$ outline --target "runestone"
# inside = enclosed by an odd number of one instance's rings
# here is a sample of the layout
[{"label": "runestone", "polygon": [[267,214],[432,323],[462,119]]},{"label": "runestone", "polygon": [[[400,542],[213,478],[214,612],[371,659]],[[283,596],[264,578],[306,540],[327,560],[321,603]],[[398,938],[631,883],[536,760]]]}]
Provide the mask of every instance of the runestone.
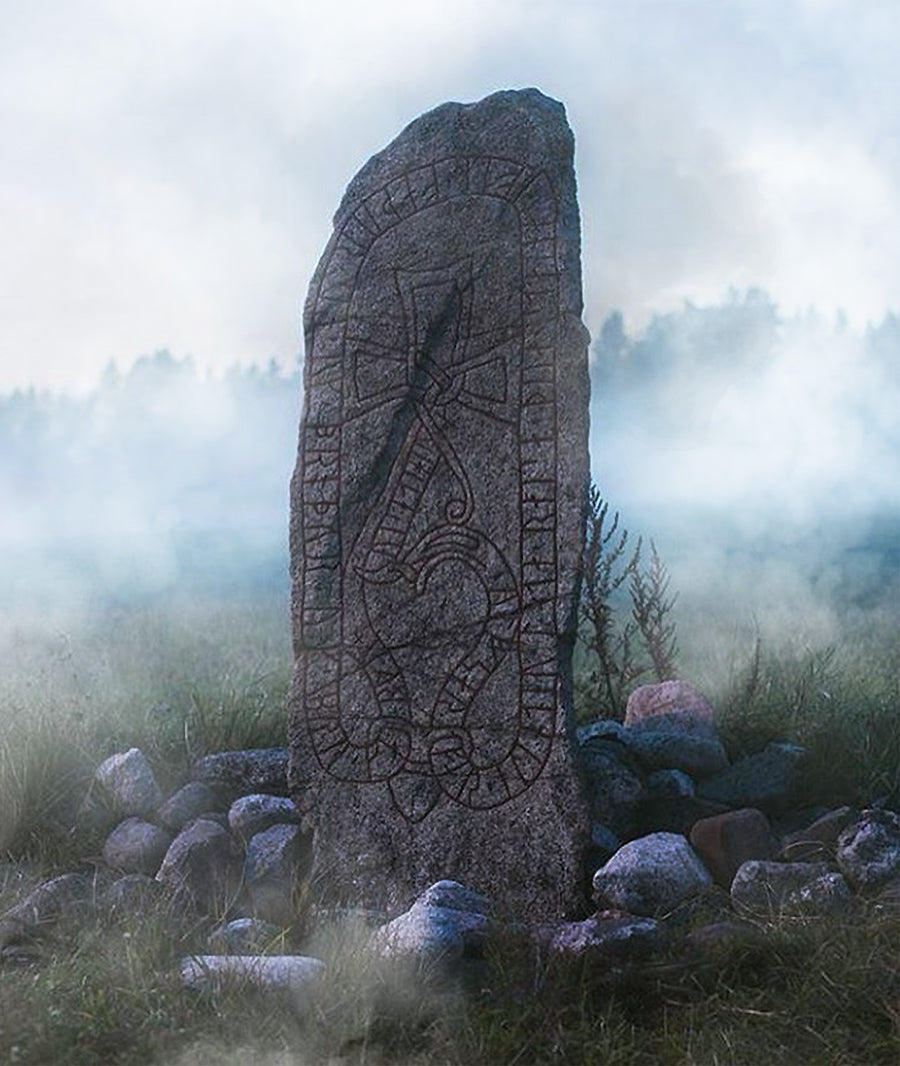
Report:
[{"label": "runestone", "polygon": [[499,92],[474,105],[446,104],[420,117],[363,167],[347,189],[305,304],[305,403],[291,497],[291,569],[295,667],[291,693],[290,793],[315,830],[315,880],[335,900],[400,910],[436,879],[451,878],[500,901],[512,912],[541,918],[577,912],[583,907],[581,858],[588,823],[571,750],[571,667],[578,563],[588,486],[588,334],[581,322],[580,231],[573,164],[574,144],[562,105],[533,90]]}]

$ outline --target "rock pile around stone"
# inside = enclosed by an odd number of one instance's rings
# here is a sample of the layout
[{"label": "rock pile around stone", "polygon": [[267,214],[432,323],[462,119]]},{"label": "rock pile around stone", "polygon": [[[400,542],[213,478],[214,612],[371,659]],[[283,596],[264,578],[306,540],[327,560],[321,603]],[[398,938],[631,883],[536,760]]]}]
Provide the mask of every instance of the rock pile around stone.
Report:
[{"label": "rock pile around stone", "polygon": [[[717,734],[712,709],[686,682],[669,682],[636,690],[624,724],[600,720],[578,730],[576,740],[594,820],[585,874],[592,882],[595,913],[581,921],[541,921],[528,924],[503,912],[503,903],[448,879],[431,885],[399,916],[364,914],[369,949],[376,957],[451,964],[481,957],[489,936],[505,927],[527,935],[538,949],[554,954],[587,955],[608,967],[645,960],[663,952],[702,953],[759,933],[753,920],[778,915],[827,918],[869,903],[892,907],[900,895],[900,815],[887,807],[820,809],[801,806],[803,750],[777,743],[730,766]],[[298,988],[320,979],[322,963],[284,951],[302,934],[313,842],[287,797],[287,750],[282,748],[214,754],[197,762],[190,782],[165,799],[145,756],[134,748],[108,758],[98,769],[85,815],[97,826],[107,821],[102,868],[92,874],[73,871],[43,883],[0,918],[0,952],[9,957],[49,928],[100,913],[139,913],[147,902],[165,893],[197,914],[220,922],[209,937],[209,953],[181,960],[184,986],[216,989],[233,980],[258,988]],[[715,914],[713,922],[687,932],[691,911]]]}]

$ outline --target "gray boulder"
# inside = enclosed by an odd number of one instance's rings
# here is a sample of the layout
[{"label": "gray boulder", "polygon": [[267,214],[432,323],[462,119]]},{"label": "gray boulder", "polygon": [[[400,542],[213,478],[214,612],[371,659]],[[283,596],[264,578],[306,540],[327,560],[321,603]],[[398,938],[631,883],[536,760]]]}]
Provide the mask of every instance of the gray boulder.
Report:
[{"label": "gray boulder", "polygon": [[295,918],[294,897],[299,880],[309,867],[311,856],[310,839],[298,825],[277,824],[253,836],[247,846],[244,868],[244,881],[255,916],[279,926],[290,926]]},{"label": "gray boulder", "polygon": [[900,876],[900,815],[888,809],[872,809],[863,811],[858,821],[843,830],[837,838],[836,858],[839,868],[850,883],[859,890],[866,891],[875,890]]},{"label": "gray boulder", "polygon": [[159,809],[157,819],[160,824],[174,833],[178,832],[191,821],[204,814],[215,811],[221,807],[220,797],[214,788],[202,781],[190,781],[171,796]]},{"label": "gray boulder", "polygon": [[155,877],[177,895],[190,899],[201,912],[213,914],[225,913],[235,898],[240,885],[243,861],[240,848],[230,833],[215,822],[202,818],[196,820],[179,833],[170,846]]},{"label": "gray boulder", "polygon": [[777,813],[789,807],[800,787],[805,750],[797,745],[786,743],[769,743],[762,751],[741,760],[722,772],[700,783],[697,792],[699,797],[733,808],[752,807],[769,814]]},{"label": "gray boulder", "polygon": [[653,917],[609,916],[598,914],[579,922],[545,923],[535,928],[531,934],[537,943],[554,954],[590,957],[592,961],[612,964],[646,960],[662,946],[664,939],[660,924]]},{"label": "gray boulder", "polygon": [[193,767],[192,776],[194,780],[200,781],[231,795],[232,799],[242,795],[264,793],[287,796],[287,778],[288,750],[283,747],[225,752],[212,754],[198,760]]},{"label": "gray boulder", "polygon": [[256,834],[277,824],[298,824],[301,818],[292,801],[285,797],[262,794],[253,794],[236,799],[228,811],[228,821],[232,832],[241,839],[248,840]]},{"label": "gray boulder", "polygon": [[599,906],[619,908],[633,914],[649,916],[670,908],[710,887],[714,879],[683,835],[670,833],[654,833],[625,844],[593,877],[594,898]]},{"label": "gray boulder", "polygon": [[613,740],[592,737],[581,746],[580,759],[586,779],[587,793],[593,819],[606,826],[619,836],[628,836],[633,830],[636,812],[646,793],[644,777],[625,746]]},{"label": "gray boulder", "polygon": [[729,765],[726,752],[717,738],[701,734],[663,729],[658,723],[659,719],[647,719],[630,730],[626,730],[626,745],[647,769],[673,768],[697,778],[709,777],[725,769]]},{"label": "gray boulder", "polygon": [[438,960],[450,962],[480,954],[492,925],[490,901],[456,882],[445,880],[434,884],[422,894],[408,911],[373,932],[371,946],[378,955],[394,958],[405,958],[424,962]]},{"label": "gray boulder", "polygon": [[847,896],[834,877],[834,871],[825,863],[787,863],[765,860],[748,860],[739,867],[731,885],[730,894],[733,905],[738,910],[764,915],[778,914],[799,915],[827,910],[834,900]]},{"label": "gray boulder", "polygon": [[106,839],[103,849],[103,858],[107,865],[124,873],[154,875],[159,868],[172,841],[172,835],[162,828],[136,817],[130,817],[121,822]]},{"label": "gray boulder", "polygon": [[144,818],[152,817],[163,801],[163,795],[148,761],[139,748],[133,747],[126,752],[114,754],[105,760],[96,770],[95,779],[101,787],[114,810],[121,817],[134,816]]},{"label": "gray boulder", "polygon": [[15,942],[40,935],[52,929],[61,919],[72,920],[82,920],[96,912],[100,893],[98,884],[94,877],[80,873],[67,873],[43,882],[26,895],[24,899],[4,913],[0,919],[0,948]]}]

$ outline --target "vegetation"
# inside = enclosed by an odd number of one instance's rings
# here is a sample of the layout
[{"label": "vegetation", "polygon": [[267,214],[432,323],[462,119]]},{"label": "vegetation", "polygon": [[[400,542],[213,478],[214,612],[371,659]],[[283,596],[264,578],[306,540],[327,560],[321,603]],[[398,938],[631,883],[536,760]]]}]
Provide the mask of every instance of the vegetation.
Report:
[{"label": "vegetation", "polygon": [[596,717],[624,720],[626,701],[633,688],[648,679],[662,681],[676,676],[677,639],[671,613],[678,595],[669,593],[670,577],[652,539],[649,566],[641,569],[642,538],[631,551],[628,547],[628,531],[620,528],[618,511],[609,519],[609,503],[603,499],[596,484],[590,488],[585,544],[581,569],[582,582],[580,612],[581,667],[576,686],[577,717],[584,720]]},{"label": "vegetation", "polygon": [[[0,1061],[27,1063],[485,1063],[638,1063],[683,1064],[773,1062],[877,1065],[895,1062],[900,1030],[896,971],[897,913],[871,906],[841,918],[760,922],[768,943],[705,966],[659,966],[616,971],[558,964],[534,957],[511,937],[493,944],[486,967],[451,989],[381,968],[367,956],[353,927],[324,928],[317,942],[297,946],[329,960],[329,981],[304,1003],[254,996],[245,989],[214,997],[180,988],[176,959],[202,947],[209,927],[160,904],[121,923],[65,932],[32,961],[0,962]],[[3,633],[0,687],[5,727],[0,746],[5,865],[0,866],[0,912],[17,901],[37,879],[70,869],[100,847],[79,831],[72,814],[97,762],[113,751],[139,745],[168,789],[184,781],[193,759],[209,749],[283,743],[290,658],[284,597],[257,601],[198,601],[96,614],[52,633],[19,627]],[[775,738],[802,741],[811,751],[813,793],[824,802],[868,802],[878,796],[898,796],[898,652],[884,619],[848,621],[844,643],[826,649],[769,649],[761,639],[732,652],[733,673],[696,679],[717,706],[726,743],[735,755]]]}]

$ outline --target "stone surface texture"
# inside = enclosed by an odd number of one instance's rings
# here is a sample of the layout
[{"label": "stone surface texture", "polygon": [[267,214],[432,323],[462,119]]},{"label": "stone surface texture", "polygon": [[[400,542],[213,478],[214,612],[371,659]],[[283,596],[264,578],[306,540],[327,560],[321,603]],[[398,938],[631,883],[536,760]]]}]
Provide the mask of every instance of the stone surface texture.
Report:
[{"label": "stone surface texture", "polygon": [[201,818],[188,825],[172,842],[156,875],[157,880],[175,892],[192,900],[200,910],[213,913],[224,913],[235,895],[241,882],[242,858],[238,845],[227,831],[215,821]]},{"label": "stone surface texture", "polygon": [[873,890],[900,876],[900,814],[890,810],[870,809],[862,812],[858,821],[844,829],[838,837],[836,856],[838,865],[847,879],[859,890]]},{"label": "stone surface texture", "polygon": [[133,747],[126,752],[113,754],[99,766],[95,773],[96,779],[105,792],[113,808],[119,816],[151,817],[162,803],[163,795],[148,761],[139,748]]},{"label": "stone surface texture", "polygon": [[286,796],[287,782],[288,750],[280,748],[252,749],[216,753],[203,757],[195,763],[192,773],[193,778],[214,788],[221,794],[231,794],[232,798],[253,793],[265,793]]},{"label": "stone surface texture", "polygon": [[752,859],[767,860],[772,858],[774,843],[768,820],[762,812],[750,807],[695,821],[689,836],[690,842],[702,858],[718,884],[725,889],[729,889],[737,871],[744,862]]},{"label": "stone surface texture", "polygon": [[656,730],[697,734],[717,740],[714,711],[712,707],[693,685],[684,680],[670,680],[658,683],[639,686],[631,693],[627,702],[624,723],[627,728]]},{"label": "stone surface texture", "polygon": [[103,858],[107,865],[124,873],[154,875],[159,868],[173,839],[171,834],[164,829],[135,817],[125,819],[115,828],[105,841],[103,849]]},{"label": "stone surface texture", "polygon": [[371,940],[372,949],[379,955],[392,958],[405,957],[423,961],[439,959],[447,961],[479,955],[492,925],[490,900],[451,880],[443,880],[428,888],[406,912],[374,931]]},{"label": "stone surface texture", "polygon": [[247,987],[266,992],[281,990],[295,992],[311,987],[321,976],[325,967],[322,961],[311,957],[290,955],[198,955],[181,958],[179,965],[180,976],[184,987],[198,991],[218,991],[228,987]]},{"label": "stone surface texture", "polygon": [[700,797],[732,807],[754,807],[769,815],[789,809],[801,785],[805,752],[802,747],[789,743],[769,743],[762,751],[748,756],[700,784],[697,791]]},{"label": "stone surface texture", "polygon": [[678,834],[660,832],[626,843],[593,877],[594,895],[598,905],[620,908],[636,915],[652,916],[662,910],[670,908],[709,887],[712,883],[712,877],[699,857],[684,837]]},{"label": "stone surface texture", "polygon": [[763,860],[748,860],[740,866],[732,882],[730,893],[732,902],[738,911],[744,910],[764,914],[778,913],[793,914],[803,913],[805,909],[802,890],[833,873],[827,863],[785,863]]},{"label": "stone surface texture", "polygon": [[536,917],[566,915],[583,907],[579,869],[588,823],[571,754],[571,666],[578,564],[589,476],[587,333],[581,321],[580,233],[571,136],[562,105],[532,89],[497,93],[475,104],[446,104],[414,121],[354,177],[335,216],[334,231],[312,281],[305,311],[305,405],[290,509],[295,657],[291,725],[290,793],[316,829],[316,865],[334,899],[397,910],[408,905],[423,885],[448,875]]},{"label": "stone surface texture", "polygon": [[289,798],[262,794],[254,794],[238,798],[231,806],[228,813],[228,820],[231,831],[240,838],[247,840],[256,834],[278,824],[291,824],[300,822],[300,815]]}]

